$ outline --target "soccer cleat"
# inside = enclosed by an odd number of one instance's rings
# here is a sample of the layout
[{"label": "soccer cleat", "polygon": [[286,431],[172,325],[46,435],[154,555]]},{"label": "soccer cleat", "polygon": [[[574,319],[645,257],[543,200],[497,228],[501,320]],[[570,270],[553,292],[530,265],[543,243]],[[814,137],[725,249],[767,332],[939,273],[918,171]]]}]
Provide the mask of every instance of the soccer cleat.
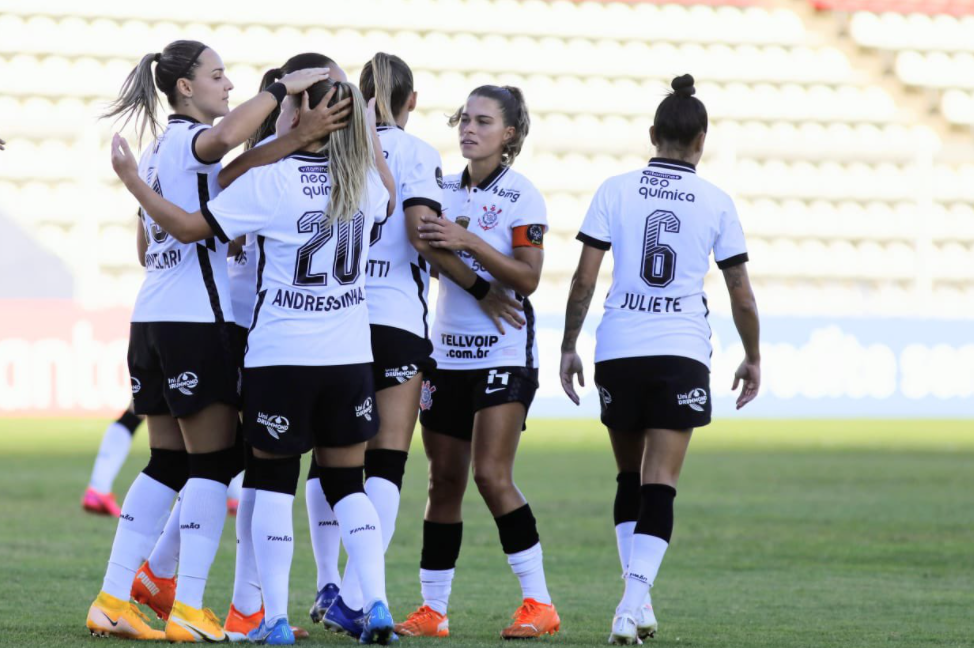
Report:
[{"label": "soccer cleat", "polygon": [[535,638],[544,635],[557,633],[560,629],[560,619],[553,604],[543,604],[531,598],[526,598],[514,614],[512,624],[501,632],[501,638],[506,639]]},{"label": "soccer cleat", "polygon": [[231,498],[227,498],[227,514],[230,516],[236,516],[239,506],[239,499]]},{"label": "soccer cleat", "polygon": [[613,620],[611,633],[607,642],[611,645],[640,645],[642,642],[638,635],[637,624],[636,620],[633,615],[623,612],[615,616]]},{"label": "soccer cleat", "polygon": [[82,498],[82,509],[92,514],[120,517],[121,511],[112,493],[101,493],[88,486]]},{"label": "soccer cleat", "polygon": [[130,601],[124,601],[101,591],[90,607],[87,618],[86,625],[93,636],[107,637],[112,636],[129,639],[142,640],[164,640],[166,634],[149,626],[147,617]]},{"label": "soccer cleat", "polygon": [[[229,637],[231,642],[240,642],[248,640],[248,634],[259,626],[264,618],[264,611],[263,607],[252,615],[246,616],[237,610],[233,604],[231,604],[224,625],[224,629]],[[290,626],[295,639],[305,639],[309,637],[309,633],[305,630],[296,626]]]},{"label": "soccer cleat", "polygon": [[647,601],[635,614],[638,638],[642,639],[653,638],[658,630],[658,624],[652,606],[647,597]]},{"label": "soccer cleat", "polygon": [[373,644],[388,645],[399,638],[394,633],[394,622],[386,604],[381,601],[375,601],[366,612],[363,629],[359,639],[359,644]]},{"label": "soccer cleat", "polygon": [[176,578],[162,578],[155,575],[146,561],[138,570],[132,584],[131,597],[136,601],[152,609],[160,619],[168,620],[174,601],[176,586]]},{"label": "soccer cleat", "polygon": [[272,626],[268,627],[262,618],[258,626],[247,635],[247,639],[252,643],[256,644],[271,645],[293,645],[295,642],[295,636],[286,618],[281,618]]},{"label": "soccer cleat", "polygon": [[339,587],[334,584],[328,583],[318,592],[314,603],[310,610],[310,617],[313,623],[320,623],[329,608],[339,596]]},{"label": "soccer cleat", "polygon": [[330,606],[322,619],[322,623],[325,627],[334,632],[347,634],[353,637],[360,637],[363,631],[365,622],[365,613],[361,610],[353,610],[345,605],[340,595],[338,595],[331,606]]},{"label": "soccer cleat", "polygon": [[405,621],[395,626],[395,631],[402,636],[449,637],[449,622],[448,617],[427,606],[423,605],[414,612],[409,615]]},{"label": "soccer cleat", "polygon": [[172,608],[165,632],[165,639],[173,643],[211,643],[230,642],[230,638],[224,630],[218,617],[209,608],[197,609],[175,601]]}]

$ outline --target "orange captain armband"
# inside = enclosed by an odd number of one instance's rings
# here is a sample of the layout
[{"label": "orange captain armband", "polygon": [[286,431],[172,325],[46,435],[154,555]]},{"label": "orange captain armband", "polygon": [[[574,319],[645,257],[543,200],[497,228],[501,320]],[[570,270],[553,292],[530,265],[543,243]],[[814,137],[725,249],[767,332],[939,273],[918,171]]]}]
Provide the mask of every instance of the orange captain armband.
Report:
[{"label": "orange captain armband", "polygon": [[532,247],[544,250],[543,242],[544,230],[544,226],[539,224],[532,224],[513,228],[512,246],[515,248],[522,247]]}]

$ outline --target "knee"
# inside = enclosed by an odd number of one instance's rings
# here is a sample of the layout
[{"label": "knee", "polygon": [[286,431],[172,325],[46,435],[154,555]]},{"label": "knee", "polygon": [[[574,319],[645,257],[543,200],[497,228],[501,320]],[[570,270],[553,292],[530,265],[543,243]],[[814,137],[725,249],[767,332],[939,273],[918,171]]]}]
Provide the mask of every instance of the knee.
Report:
[{"label": "knee", "polygon": [[508,467],[494,464],[488,464],[474,467],[474,480],[481,495],[487,498],[500,495],[513,489],[514,488],[513,477]]},{"label": "knee", "polygon": [[429,475],[428,495],[431,500],[442,501],[461,500],[465,491],[466,483],[466,476],[458,471],[454,470],[436,470],[432,466]]}]

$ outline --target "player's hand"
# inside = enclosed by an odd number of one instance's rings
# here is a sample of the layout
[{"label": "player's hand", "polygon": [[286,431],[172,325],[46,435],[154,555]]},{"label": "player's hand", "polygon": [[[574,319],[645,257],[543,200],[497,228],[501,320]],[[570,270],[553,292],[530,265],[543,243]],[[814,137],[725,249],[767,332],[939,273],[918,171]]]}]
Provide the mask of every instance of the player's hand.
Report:
[{"label": "player's hand", "polygon": [[468,250],[470,233],[465,229],[447,218],[427,215],[422,216],[422,222],[418,228],[420,238],[428,241],[431,247],[456,251],[464,251]]},{"label": "player's hand", "polygon": [[732,387],[732,391],[737,391],[738,385],[742,383],[742,390],[736,401],[736,408],[739,410],[754,399],[757,395],[760,387],[761,377],[760,363],[749,361],[746,357],[735,373]]},{"label": "player's hand", "polygon": [[127,183],[138,177],[138,165],[125,138],[116,133],[112,138],[111,151],[111,160],[113,169],[118,177],[125,183]]},{"label": "player's hand", "polygon": [[583,365],[580,357],[576,351],[562,351],[559,374],[562,387],[567,395],[576,405],[580,405],[580,398],[576,392],[574,386],[574,376],[577,375],[580,387],[585,387]]},{"label": "player's hand", "polygon": [[305,144],[309,144],[320,140],[334,132],[347,126],[347,119],[351,112],[351,98],[347,98],[338,102],[331,106],[328,105],[337,90],[333,86],[314,109],[309,108],[309,98],[307,92],[303,92],[299,123],[295,130]]},{"label": "player's hand", "polygon": [[502,335],[507,334],[503,325],[504,321],[519,330],[526,324],[520,313],[524,309],[521,303],[509,295],[506,289],[496,282],[492,282],[490,290],[486,296],[478,302],[481,308],[490,318],[498,330]]},{"label": "player's hand", "polygon": [[330,68],[325,67],[323,68],[309,68],[295,71],[288,74],[281,78],[279,82],[285,85],[288,95],[301,93],[314,84],[323,80],[328,79]]}]

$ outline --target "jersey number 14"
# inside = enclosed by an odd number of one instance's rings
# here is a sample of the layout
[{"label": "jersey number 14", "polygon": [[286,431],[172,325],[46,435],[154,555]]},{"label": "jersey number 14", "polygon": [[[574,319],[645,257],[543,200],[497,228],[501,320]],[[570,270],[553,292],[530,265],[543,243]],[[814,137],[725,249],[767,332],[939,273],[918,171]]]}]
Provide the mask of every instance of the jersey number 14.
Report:
[{"label": "jersey number 14", "polygon": [[326,225],[328,219],[322,211],[310,211],[304,213],[297,222],[298,233],[314,233],[311,239],[297,250],[293,284],[297,286],[323,286],[328,284],[327,272],[312,272],[312,257],[337,234],[337,238],[333,268],[333,275],[342,286],[353,283],[358,279],[363,248],[365,216],[359,211],[352,220],[339,222]]},{"label": "jersey number 14", "polygon": [[645,283],[652,287],[660,288],[669,285],[675,277],[677,255],[673,248],[660,242],[661,235],[664,231],[668,233],[680,233],[680,220],[670,211],[658,210],[647,216],[644,237],[644,252],[641,273],[641,277]]}]

